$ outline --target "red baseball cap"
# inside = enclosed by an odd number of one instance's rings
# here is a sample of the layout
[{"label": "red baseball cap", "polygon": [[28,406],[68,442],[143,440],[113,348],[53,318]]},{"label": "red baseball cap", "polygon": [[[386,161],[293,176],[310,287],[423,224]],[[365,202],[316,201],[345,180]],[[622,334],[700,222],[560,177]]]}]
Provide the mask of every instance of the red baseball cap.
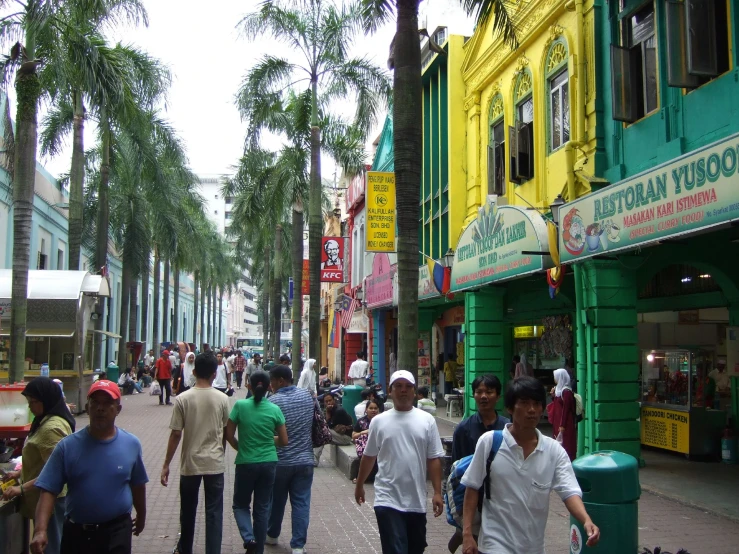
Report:
[{"label": "red baseball cap", "polygon": [[107,380],[98,380],[90,387],[88,394],[88,398],[94,393],[99,391],[103,391],[110,395],[114,399],[120,399],[121,395],[120,390],[117,384],[111,381]]},{"label": "red baseball cap", "polygon": [[167,350],[165,350],[162,352],[162,356],[163,355],[169,356],[170,354],[171,353]]}]

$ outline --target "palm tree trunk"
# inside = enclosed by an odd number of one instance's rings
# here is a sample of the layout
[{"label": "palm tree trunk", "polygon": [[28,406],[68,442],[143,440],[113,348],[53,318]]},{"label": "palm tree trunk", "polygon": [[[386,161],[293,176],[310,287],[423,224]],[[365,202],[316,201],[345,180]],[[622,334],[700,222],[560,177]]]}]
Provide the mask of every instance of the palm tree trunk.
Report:
[{"label": "palm tree trunk", "polygon": [[272,331],[272,337],[271,341],[272,351],[275,360],[279,360],[279,352],[281,324],[281,319],[282,267],[282,225],[277,224],[275,232],[274,264],[274,277],[272,285],[272,304],[273,308]]},{"label": "palm tree trunk", "polygon": [[193,298],[194,302],[193,319],[193,344],[198,345],[197,336],[198,317],[199,285],[199,277],[200,273],[199,270],[194,270],[194,287]]},{"label": "palm tree trunk", "polygon": [[[14,231],[11,302],[10,361],[9,383],[22,381],[24,376],[28,281],[28,274],[30,262],[30,249],[36,163],[37,138],[37,109],[41,88],[37,72],[33,71],[25,74],[18,73],[16,78],[17,108],[13,185],[13,209]],[[35,44],[33,44],[32,33],[27,30],[26,51],[30,59],[34,59]]]},{"label": "palm tree trunk", "polygon": [[138,279],[133,278],[130,286],[129,307],[129,319],[128,334],[127,341],[137,341],[136,331],[138,320],[138,304],[139,300],[138,295]]},{"label": "palm tree trunk", "polygon": [[[222,337],[222,331],[223,301],[223,297],[224,291],[222,286],[220,292],[218,299],[219,308],[218,321],[218,334],[219,340],[223,340],[219,338]],[[223,346],[223,344],[220,345]]]},{"label": "palm tree trunk", "polygon": [[174,314],[172,326],[172,330],[173,340],[176,341],[185,340],[185,337],[180,337],[179,320],[179,310],[180,294],[179,290],[180,276],[179,268],[177,264],[173,264],[174,278],[174,297],[173,301],[174,307]]},{"label": "palm tree trunk", "polygon": [[273,333],[274,338],[272,343],[274,360],[279,360],[281,347],[282,297],[282,286],[283,282],[281,277],[278,277],[273,285],[276,290],[275,303],[275,315]]},{"label": "palm tree trunk", "polygon": [[274,261],[271,271],[270,285],[269,292],[269,302],[270,308],[268,329],[269,327],[269,342],[264,351],[266,356],[273,355],[275,340],[275,328],[276,324],[275,322],[278,317],[276,313],[277,298],[276,285],[278,279],[274,267]]},{"label": "palm tree trunk", "polygon": [[[200,287],[200,293],[201,297],[200,308],[200,347],[202,350],[202,344],[206,343],[206,336],[205,331],[206,331],[205,308],[205,304],[206,288],[203,282],[201,280]],[[203,276],[203,280],[205,280],[205,276]]]},{"label": "palm tree trunk", "polygon": [[148,325],[148,305],[150,268],[149,261],[149,255],[147,254],[141,278],[141,327],[140,340],[149,346]]},{"label": "palm tree trunk", "polygon": [[73,147],[70,174],[70,183],[68,233],[69,247],[68,270],[78,270],[80,265],[83,218],[83,209],[84,197],[83,188],[85,172],[84,145],[84,125],[85,113],[82,95],[79,90],[74,92]]},{"label": "palm tree trunk", "polygon": [[[102,157],[100,171],[100,179],[98,189],[98,207],[96,227],[95,272],[99,271],[103,268],[107,268],[109,217],[109,199],[108,195],[109,189],[110,167],[111,132],[107,125],[104,114],[101,118],[103,127],[102,136]],[[107,320],[109,324],[111,299],[109,297],[107,302],[108,312],[108,317],[103,320],[103,302],[98,302],[97,309],[98,317],[95,322],[95,329],[101,331]],[[95,367],[101,367],[103,362],[102,334],[96,333],[94,339],[94,350],[96,358]]]},{"label": "palm tree trunk", "polygon": [[270,256],[269,252],[265,252],[264,266],[263,271],[262,298],[262,313],[263,345],[263,349],[262,353],[265,358],[268,352],[269,342],[269,333],[270,329],[269,320],[269,301],[271,288],[270,285]]},{"label": "palm tree trunk", "polygon": [[398,273],[399,293],[398,322],[398,352],[397,367],[417,374],[418,305],[418,224],[422,144],[422,130],[418,123],[422,118],[422,91],[420,42],[418,38],[418,0],[397,0],[397,29],[395,41],[394,99],[393,116],[397,214],[404,214],[398,218]]},{"label": "palm tree trunk", "polygon": [[211,313],[212,321],[212,335],[213,343],[216,347],[220,346],[219,341],[219,337],[216,335],[217,331],[216,319],[217,311],[216,304],[217,288],[217,284],[214,284],[211,289],[212,299],[212,309]]},{"label": "palm tree trunk", "polygon": [[300,363],[300,355],[302,340],[302,322],[303,300],[302,290],[303,268],[303,233],[304,221],[303,206],[302,202],[297,202],[293,205],[292,222],[292,270],[294,285],[294,289],[292,311],[292,368],[294,379],[297,379],[301,370]]},{"label": "palm tree trunk", "polygon": [[171,340],[170,333],[170,312],[169,307],[170,285],[170,262],[168,257],[165,257],[164,261],[163,282],[163,297],[162,320],[162,333],[163,341],[167,342]]},{"label": "palm tree trunk", "polygon": [[121,338],[118,341],[118,357],[117,359],[119,367],[124,371],[126,362],[125,349],[126,339],[128,327],[128,322],[129,302],[131,282],[131,274],[129,264],[125,260],[125,256],[122,256],[122,276],[120,304],[119,325],[119,334]]},{"label": "palm tree trunk", "polygon": [[321,201],[322,194],[320,148],[320,129],[318,125],[317,90],[317,77],[313,76],[312,80],[311,117],[311,132],[310,143],[311,155],[309,209],[309,248],[310,288],[308,356],[320,360],[320,269],[321,251],[320,247],[323,224],[322,218]]},{"label": "palm tree trunk", "polygon": [[156,356],[158,357],[160,353],[160,296],[161,265],[158,246],[154,246],[154,280],[153,284],[154,288],[153,295],[152,317],[153,321],[153,328],[152,347],[154,348]]},{"label": "palm tree trunk", "polygon": [[212,340],[211,327],[211,300],[212,296],[211,295],[211,291],[212,285],[208,284],[206,295],[208,303],[206,313],[207,321],[207,325],[206,342],[212,346],[213,346]]}]

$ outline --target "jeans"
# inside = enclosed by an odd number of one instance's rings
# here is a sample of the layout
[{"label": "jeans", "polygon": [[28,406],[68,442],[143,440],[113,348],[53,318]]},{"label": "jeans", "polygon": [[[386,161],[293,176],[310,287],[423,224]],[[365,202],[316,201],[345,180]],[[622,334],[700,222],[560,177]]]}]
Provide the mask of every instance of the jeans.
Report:
[{"label": "jeans", "polygon": [[278,466],[276,470],[275,481],[273,489],[273,499],[271,512],[269,520],[268,536],[274,538],[279,537],[287,501],[289,494],[292,510],[292,537],[289,546],[294,549],[302,548],[306,545],[310,513],[311,491],[314,469],[312,465],[296,465],[294,466]]},{"label": "jeans", "polygon": [[[132,544],[132,521],[130,515],[113,524],[94,529],[84,530],[81,525],[73,523],[69,520],[64,521],[63,532],[60,554],[131,554]],[[49,552],[48,547],[45,552]]]},{"label": "jeans", "polygon": [[426,513],[402,512],[388,507],[374,506],[383,554],[422,554],[427,546],[426,539]]},{"label": "jeans", "polygon": [[241,371],[235,371],[234,374],[237,385],[240,388],[242,386],[242,382],[243,372]]},{"label": "jeans", "polygon": [[180,495],[181,499],[180,518],[181,533],[177,548],[181,554],[192,554],[198,498],[201,480],[204,482],[205,504],[205,528],[206,532],[205,547],[205,554],[220,554],[221,549],[223,526],[223,504],[224,474],[216,474],[212,475],[180,476]]},{"label": "jeans", "polygon": [[162,403],[163,401],[163,396],[166,389],[166,401],[168,404],[171,400],[171,392],[172,394],[171,385],[171,379],[156,379],[159,383],[161,388],[159,396],[159,402]]},{"label": "jeans", "polygon": [[[272,489],[274,485],[277,462],[267,462],[265,463],[241,464],[236,465],[236,470],[233,500],[233,510],[235,519],[244,543],[254,540],[257,544],[256,554],[264,553],[264,546],[267,533],[267,526],[270,514],[272,502]],[[249,510],[254,494],[253,510]]]}]

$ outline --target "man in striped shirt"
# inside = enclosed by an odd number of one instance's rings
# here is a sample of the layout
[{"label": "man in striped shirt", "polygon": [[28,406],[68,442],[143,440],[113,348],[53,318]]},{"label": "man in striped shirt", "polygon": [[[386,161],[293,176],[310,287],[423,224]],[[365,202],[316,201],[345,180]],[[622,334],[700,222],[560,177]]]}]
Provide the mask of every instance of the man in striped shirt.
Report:
[{"label": "man in striped shirt", "polygon": [[287,446],[278,448],[278,460],[273,493],[273,500],[268,529],[267,544],[276,545],[280,534],[286,505],[289,495],[292,508],[292,537],[290,543],[292,554],[303,554],[307,536],[310,512],[311,491],[314,467],[313,462],[312,429],[315,399],[307,390],[298,388],[293,385],[292,369],[283,365],[276,365],[270,369],[271,386],[274,393],[269,400],[281,408],[285,419],[289,441]]}]

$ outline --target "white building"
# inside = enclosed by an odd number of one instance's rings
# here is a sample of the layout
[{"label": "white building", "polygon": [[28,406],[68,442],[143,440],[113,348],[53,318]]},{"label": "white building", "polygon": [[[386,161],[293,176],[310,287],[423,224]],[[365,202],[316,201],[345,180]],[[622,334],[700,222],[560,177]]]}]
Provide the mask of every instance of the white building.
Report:
[{"label": "white building", "polygon": [[[244,272],[235,290],[224,295],[224,309],[226,320],[225,343],[236,345],[236,338],[240,336],[259,334],[259,329],[256,299],[257,293],[252,280],[249,267]],[[200,175],[200,193],[205,202],[204,210],[209,219],[215,224],[219,233],[224,236],[232,220],[233,197],[226,197],[222,194],[223,176],[215,175]]]}]

